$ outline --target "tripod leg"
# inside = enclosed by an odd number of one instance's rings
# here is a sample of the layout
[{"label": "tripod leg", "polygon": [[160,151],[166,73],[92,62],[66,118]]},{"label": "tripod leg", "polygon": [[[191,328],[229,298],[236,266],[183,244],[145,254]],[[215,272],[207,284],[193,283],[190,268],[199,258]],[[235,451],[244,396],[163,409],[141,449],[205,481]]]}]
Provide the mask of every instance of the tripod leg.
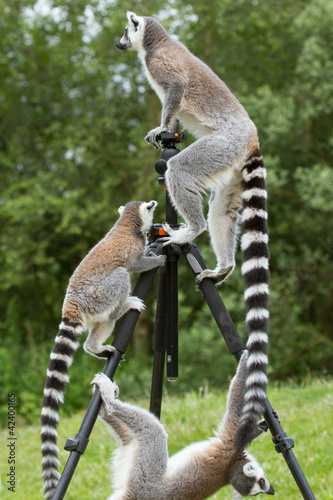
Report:
[{"label": "tripod leg", "polygon": [[[302,495],[305,500],[316,500],[312,491],[291,448],[294,446],[293,440],[286,435],[267,398],[263,415],[273,437],[272,440],[278,453],[281,452],[291,472]],[[244,345],[231,319],[217,290],[214,283],[211,279],[204,279],[200,282],[199,286],[218,326],[230,352],[238,362],[244,349]],[[190,267],[195,276],[207,268],[207,267],[198,249],[195,244],[190,243],[183,246],[183,252]]]},{"label": "tripod leg", "polygon": [[[239,360],[245,347],[218,292],[212,279],[204,279],[200,282],[199,286],[225,341],[230,352],[232,354]],[[189,243],[183,246],[183,252],[187,261],[193,272],[196,275],[200,274],[203,270],[208,269],[196,245],[192,243]]]},{"label": "tripod leg", "polygon": [[[68,439],[65,446],[66,450],[71,452],[63,471],[52,500],[62,500],[67,490],[78,463],[85,450],[89,440],[89,437],[97,419],[99,412],[101,401],[99,391],[97,388],[93,395],[81,425],[78,433],[74,439]],[[122,317],[112,345],[117,349],[111,355],[107,361],[103,371],[109,378],[113,378],[122,355],[125,353],[131,338],[140,313],[136,310],[131,310]],[[153,282],[157,268],[140,274],[137,284],[134,289],[133,294],[143,300],[146,300],[149,290]]]},{"label": "tripod leg", "polygon": [[150,411],[158,418],[160,418],[161,410],[164,372],[165,361],[166,343],[166,266],[160,270],[157,300],[155,320],[154,335],[153,342],[154,358],[151,389],[150,406]]},{"label": "tripod leg", "polygon": [[179,256],[176,254],[168,255],[168,259],[166,267],[167,271],[166,276],[166,327],[167,349],[167,377],[169,381],[175,381],[178,376],[178,267],[177,269]]},{"label": "tripod leg", "polygon": [[168,259],[165,267],[161,269],[158,292],[153,346],[154,348],[154,362],[151,393],[150,407],[150,411],[160,418],[162,397],[165,357],[165,350],[167,353],[167,376],[169,381],[175,380],[178,376],[178,271],[177,266],[179,257],[179,253],[170,248],[168,251]]},{"label": "tripod leg", "polygon": [[263,415],[273,437],[272,440],[275,445],[276,452],[282,454],[291,472],[302,495],[305,500],[316,500],[316,499],[293,452],[291,448],[294,447],[294,441],[290,438],[287,435],[283,430],[281,425],[273,410],[273,409],[267,397],[266,399],[265,408]]}]

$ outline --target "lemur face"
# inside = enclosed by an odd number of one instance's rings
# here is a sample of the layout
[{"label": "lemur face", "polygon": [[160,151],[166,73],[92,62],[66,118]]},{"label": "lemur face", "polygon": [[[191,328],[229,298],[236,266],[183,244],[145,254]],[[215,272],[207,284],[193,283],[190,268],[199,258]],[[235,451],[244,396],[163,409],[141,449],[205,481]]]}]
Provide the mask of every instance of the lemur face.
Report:
[{"label": "lemur face", "polygon": [[142,47],[142,43],[144,32],[144,18],[136,15],[135,13],[128,11],[127,14],[128,23],[125,29],[124,35],[116,45],[117,48],[121,50],[126,50],[131,49],[138,50]]},{"label": "lemur face", "polygon": [[153,223],[153,218],[155,209],[158,203],[154,200],[153,200],[149,202],[143,202],[141,206],[140,207],[140,212],[142,220],[142,232],[148,231],[151,227]]},{"label": "lemur face", "polygon": [[129,217],[131,218],[139,216],[140,230],[144,233],[149,230],[153,224],[154,211],[159,202],[152,200],[148,202],[135,201],[127,203],[125,206],[121,206],[117,209],[121,217]]},{"label": "lemur face", "polygon": [[232,468],[230,482],[233,486],[233,500],[238,500],[248,496],[255,496],[260,493],[264,493],[270,495],[274,495],[274,489],[267,480],[264,475],[264,471],[255,460],[253,457],[246,453],[246,458],[237,462],[239,463]]}]

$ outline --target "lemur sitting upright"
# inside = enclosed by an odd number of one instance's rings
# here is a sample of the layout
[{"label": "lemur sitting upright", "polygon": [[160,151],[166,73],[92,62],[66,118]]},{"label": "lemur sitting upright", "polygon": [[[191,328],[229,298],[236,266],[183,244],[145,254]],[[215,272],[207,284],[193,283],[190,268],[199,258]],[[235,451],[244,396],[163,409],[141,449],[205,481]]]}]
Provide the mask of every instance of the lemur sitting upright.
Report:
[{"label": "lemur sitting upright", "polygon": [[160,126],[150,131],[146,138],[147,142],[156,148],[161,147],[159,133],[172,129],[177,118],[198,140],[167,162],[166,180],[171,200],[186,224],[177,231],[166,225],[165,229],[170,236],[166,244],[184,244],[192,240],[206,228],[206,221],[203,214],[201,194],[207,190],[211,191],[209,203],[208,224],[212,245],[217,258],[217,267],[213,270],[205,270],[198,275],[197,279],[209,278],[220,283],[234,270],[238,223],[238,209],[243,205],[243,233],[241,243],[243,254],[242,274],[244,279],[247,314],[246,320],[249,336],[247,348],[250,352],[246,402],[236,439],[236,446],[241,448],[245,446],[259,416],[263,412],[267,380],[266,371],[268,362],[267,353],[268,336],[267,336],[269,280],[268,260],[269,256],[266,200],[267,194],[265,183],[266,171],[260,151],[257,129],[243,107],[225,84],[209,67],[196,57],[181,43],[172,39],[158,22],[150,17],[141,17],[132,12],[127,12],[128,23],[124,35],[116,45],[120,50],[133,49],[137,51],[149,83],[156,92],[162,102],[162,114]]},{"label": "lemur sitting upright", "polygon": [[[244,496],[252,496],[262,493],[273,495],[275,491],[264,476],[264,472],[254,458],[244,449],[235,451],[234,440],[244,402],[245,382],[248,376],[247,367],[248,354],[246,350],[242,357],[235,376],[231,383],[227,400],[227,410],[213,438],[189,445],[172,457],[168,458],[167,435],[162,425],[153,414],[140,408],[114,399],[118,394],[118,387],[103,373],[96,375],[92,383],[100,389],[102,404],[99,416],[110,425],[120,439],[122,445],[114,452],[113,463],[113,480],[114,492],[107,500],[202,500],[210,496],[228,483],[233,486],[233,500],[239,500]],[[253,439],[266,429],[264,421],[257,425],[255,432],[250,438]]]},{"label": "lemur sitting upright", "polygon": [[72,362],[74,353],[79,346],[79,340],[82,332],[88,329],[89,335],[83,347],[88,353],[98,357],[108,357],[115,349],[110,345],[103,345],[111,334],[116,320],[131,309],[144,310],[144,302],[136,296],[130,296],[130,279],[129,272],[146,271],[165,264],[166,256],[146,256],[146,233],[152,226],[154,211],[157,205],[157,201],[143,202],[135,201],[119,208],[120,218],[106,235],[88,254],[76,269],[70,279],[63,305],[61,322],[50,357],[45,386],[41,421],[42,425],[41,437],[42,442],[44,490],[45,498],[51,499],[59,479],[58,465],[57,426],[59,419],[59,407],[63,402],[66,385],[69,381],[68,370]]}]

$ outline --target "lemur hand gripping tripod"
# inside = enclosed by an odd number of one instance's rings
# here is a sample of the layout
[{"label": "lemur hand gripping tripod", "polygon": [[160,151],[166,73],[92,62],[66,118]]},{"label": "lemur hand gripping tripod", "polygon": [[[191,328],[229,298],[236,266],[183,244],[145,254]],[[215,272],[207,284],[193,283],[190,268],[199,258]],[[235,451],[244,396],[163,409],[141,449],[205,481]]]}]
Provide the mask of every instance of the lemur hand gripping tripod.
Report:
[{"label": "lemur hand gripping tripod", "polygon": [[[163,252],[167,253],[167,264],[160,269],[153,343],[154,357],[150,404],[150,411],[159,418],[161,411],[164,371],[166,359],[166,373],[169,381],[178,377],[178,257],[183,254],[195,277],[207,267],[196,245],[190,242],[180,247],[174,244],[163,248]],[[68,439],[64,448],[70,453],[52,500],[59,500],[63,499],[79,461],[88,444],[90,435],[99,413],[101,400],[98,387],[96,388],[79,430],[74,439]],[[231,354],[239,361],[245,347],[220,296],[212,279],[204,278],[198,286],[207,303]],[[283,430],[275,412],[267,398],[263,415],[271,434],[277,452],[282,454],[304,499],[315,500],[315,497],[304,475],[292,450],[294,443]],[[131,309],[121,320],[112,344],[117,350],[110,355],[102,372],[112,379],[119,363],[129,344],[140,313]],[[168,159],[180,152],[175,144],[187,138],[183,133],[161,133],[163,147],[160,158],[155,165],[156,171],[160,174],[159,183],[165,186],[164,177]],[[134,295],[145,301],[158,268],[149,271],[141,273],[133,291]],[[151,232],[149,252],[153,252],[157,255],[162,254],[162,244],[159,238],[166,235],[161,224],[154,224]],[[177,228],[177,214],[171,203],[166,190],[166,221],[172,228]]]}]

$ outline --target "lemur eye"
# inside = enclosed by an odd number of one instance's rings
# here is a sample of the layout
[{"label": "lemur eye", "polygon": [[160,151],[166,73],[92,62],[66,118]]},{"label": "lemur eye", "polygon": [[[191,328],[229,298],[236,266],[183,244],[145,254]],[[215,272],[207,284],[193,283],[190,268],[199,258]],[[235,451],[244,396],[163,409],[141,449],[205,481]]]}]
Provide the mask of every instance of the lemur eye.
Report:
[{"label": "lemur eye", "polygon": [[259,484],[261,488],[263,488],[265,484],[265,481],[262,477],[259,481]]}]

